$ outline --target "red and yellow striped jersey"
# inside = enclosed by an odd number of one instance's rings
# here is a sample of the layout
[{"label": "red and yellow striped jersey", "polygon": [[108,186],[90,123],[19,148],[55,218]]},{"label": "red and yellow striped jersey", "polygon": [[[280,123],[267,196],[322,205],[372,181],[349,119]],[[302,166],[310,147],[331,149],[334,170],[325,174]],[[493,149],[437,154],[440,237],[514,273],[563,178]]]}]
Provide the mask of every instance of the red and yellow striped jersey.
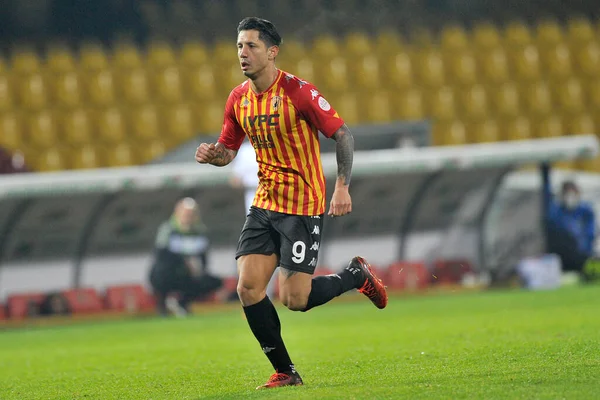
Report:
[{"label": "red and yellow striped jersey", "polygon": [[253,203],[256,207],[288,214],[316,216],[325,213],[325,181],[320,156],[319,130],[327,137],[331,137],[344,123],[337,113],[313,85],[290,74],[280,70],[273,84],[259,95],[253,91],[249,79],[237,87],[230,93],[226,105],[224,123],[219,140],[227,149],[238,150],[246,135],[253,145],[259,167],[259,185]]}]

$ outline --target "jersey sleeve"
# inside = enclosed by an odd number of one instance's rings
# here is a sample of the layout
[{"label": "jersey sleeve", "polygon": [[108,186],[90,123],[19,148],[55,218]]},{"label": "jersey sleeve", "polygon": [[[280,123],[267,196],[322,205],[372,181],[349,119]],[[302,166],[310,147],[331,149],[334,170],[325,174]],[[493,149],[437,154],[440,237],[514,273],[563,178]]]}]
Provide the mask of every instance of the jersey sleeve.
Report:
[{"label": "jersey sleeve", "polygon": [[240,147],[245,137],[245,133],[243,129],[239,124],[235,116],[234,106],[236,99],[234,92],[232,91],[229,96],[225,107],[224,120],[218,142],[223,144],[228,149],[237,151]]},{"label": "jersey sleeve", "polygon": [[305,119],[311,123],[328,138],[332,136],[344,123],[342,119],[329,103],[319,92],[314,85],[308,83],[296,90],[296,105]]}]

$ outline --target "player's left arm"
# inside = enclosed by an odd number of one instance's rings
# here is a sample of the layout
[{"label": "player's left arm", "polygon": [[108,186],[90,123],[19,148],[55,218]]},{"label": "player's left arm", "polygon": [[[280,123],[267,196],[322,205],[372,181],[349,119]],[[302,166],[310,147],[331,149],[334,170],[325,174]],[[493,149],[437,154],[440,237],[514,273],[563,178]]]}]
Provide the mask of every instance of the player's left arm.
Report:
[{"label": "player's left arm", "polygon": [[352,211],[352,206],[351,197],[349,193],[349,187],[351,178],[353,162],[354,144],[354,139],[347,125],[345,123],[330,137],[336,141],[337,176],[334,191],[330,205],[329,215],[336,216],[346,215]]}]

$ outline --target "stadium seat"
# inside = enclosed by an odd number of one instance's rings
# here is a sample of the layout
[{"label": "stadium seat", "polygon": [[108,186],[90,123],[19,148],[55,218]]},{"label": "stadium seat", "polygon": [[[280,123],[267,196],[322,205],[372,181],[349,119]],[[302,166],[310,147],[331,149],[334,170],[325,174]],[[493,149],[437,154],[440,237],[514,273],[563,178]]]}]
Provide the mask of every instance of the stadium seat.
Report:
[{"label": "stadium seat", "polygon": [[309,57],[306,47],[303,43],[297,40],[286,40],[277,58],[276,63],[280,69],[290,73],[297,74],[297,71],[295,71],[294,67],[300,60],[305,59]]},{"label": "stadium seat", "polygon": [[390,289],[395,290],[411,291],[424,289],[428,287],[430,283],[430,274],[425,265],[420,262],[397,262],[392,264],[388,267],[383,279],[385,283]]},{"label": "stadium seat", "polygon": [[392,97],[391,101],[392,103],[392,108],[391,112],[395,119],[412,120],[419,120],[425,117],[425,110],[422,92],[418,89],[414,88],[408,88],[398,93],[398,95]]},{"label": "stadium seat", "polygon": [[578,160],[576,163],[577,169],[586,171],[590,172],[599,173],[600,171],[600,157],[597,157],[593,159],[588,159]]},{"label": "stadium seat", "polygon": [[191,104],[195,120],[195,125],[199,133],[210,134],[214,134],[219,132],[223,123],[224,101],[223,104],[218,104],[212,101]]},{"label": "stadium seat", "polygon": [[513,21],[505,28],[504,33],[504,43],[505,47],[509,49],[514,48],[521,48],[530,45],[533,41],[531,34],[526,24],[518,21]]},{"label": "stadium seat", "polygon": [[126,126],[124,117],[120,109],[115,107],[114,107],[103,110],[100,110],[95,113],[93,122],[96,128],[96,137],[98,141],[106,143],[118,143],[126,138]]},{"label": "stadium seat", "polygon": [[203,65],[210,61],[210,57],[209,52],[204,43],[200,41],[186,41],[183,45],[180,52],[179,58],[179,62],[181,66],[186,67],[195,67]]},{"label": "stadium seat", "polygon": [[470,121],[481,120],[486,118],[488,114],[488,102],[486,90],[482,85],[474,85],[474,86],[461,90],[459,98],[460,104],[460,112],[464,117],[466,119]]},{"label": "stadium seat", "polygon": [[50,73],[55,73],[62,74],[76,70],[76,65],[75,60],[71,51],[67,47],[61,46],[52,46],[47,50],[46,61],[47,68]]},{"label": "stadium seat", "polygon": [[71,308],[72,314],[82,314],[97,313],[103,311],[102,299],[96,290],[92,288],[78,288],[63,291],[61,293],[67,300]]},{"label": "stadium seat", "polygon": [[408,52],[398,52],[395,56],[389,59],[387,63],[383,64],[384,75],[391,86],[397,89],[405,89],[412,85],[414,79],[413,74],[412,61]]},{"label": "stadium seat", "polygon": [[591,23],[587,18],[579,17],[574,17],[568,19],[567,26],[567,40],[569,44],[572,48],[576,48],[586,44],[596,39],[594,29]]},{"label": "stadium seat", "polygon": [[138,146],[136,150],[138,159],[138,163],[146,163],[154,160],[159,157],[164,155],[168,148],[164,140],[159,139],[155,139],[148,142],[144,142],[144,146]]},{"label": "stadium seat", "polygon": [[350,63],[348,66],[351,72],[351,82],[359,91],[364,92],[372,90],[380,87],[379,61],[373,54],[368,54],[364,56],[359,55],[354,58],[355,62]]},{"label": "stadium seat", "polygon": [[182,81],[179,68],[172,66],[154,73],[154,92],[157,97],[156,101],[167,103],[175,103],[182,100]]},{"label": "stadium seat", "polygon": [[477,64],[474,55],[467,51],[462,51],[460,52],[453,52],[448,56],[446,58],[445,65],[448,72],[448,82],[454,85],[460,85],[467,86],[475,84],[478,80]]},{"label": "stadium seat", "polygon": [[307,58],[306,59],[302,59],[297,62],[294,67],[290,72],[304,80],[314,84],[318,84],[313,61]]},{"label": "stadium seat", "polygon": [[526,110],[533,116],[545,116],[551,113],[553,105],[551,93],[550,89],[546,83],[542,81],[531,84],[522,86],[521,98]]},{"label": "stadium seat", "polygon": [[467,34],[463,26],[459,25],[450,25],[443,27],[440,35],[440,39],[441,47],[444,53],[450,52],[451,53],[463,51],[469,47],[469,43]]},{"label": "stadium seat", "polygon": [[492,49],[501,47],[502,44],[501,41],[500,33],[496,27],[491,23],[486,22],[482,23],[479,23],[474,26],[472,34],[472,42],[478,51],[485,50],[483,51],[488,51]]},{"label": "stadium seat", "polygon": [[193,101],[206,101],[215,98],[216,94],[215,76],[212,69],[209,65],[198,65],[198,66],[187,68],[183,71],[183,86],[186,93],[186,97]]},{"label": "stadium seat", "polygon": [[70,159],[69,164],[72,169],[91,169],[103,167],[105,165],[100,153],[101,153],[97,146],[89,145],[89,144],[77,148],[73,148],[69,153]]},{"label": "stadium seat", "polygon": [[348,90],[348,86],[350,82],[347,69],[346,59],[338,56],[327,61],[322,62],[318,71],[319,81],[319,89],[326,94],[333,93],[342,93]]},{"label": "stadium seat", "polygon": [[90,73],[86,80],[86,90],[87,98],[91,105],[102,107],[112,105],[115,101],[115,87],[114,76],[112,72],[108,70],[101,70]]},{"label": "stadium seat", "polygon": [[121,72],[118,76],[119,81],[118,85],[121,91],[122,99],[127,103],[136,105],[146,103],[150,98],[148,77],[146,71],[141,68],[133,68]]},{"label": "stadium seat", "polygon": [[217,67],[225,66],[229,66],[237,62],[237,50],[235,44],[235,40],[229,39],[226,40],[222,39],[217,40],[212,49],[212,55],[211,60],[213,64]]},{"label": "stadium seat", "polygon": [[463,122],[459,120],[455,120],[453,121],[435,121],[433,128],[433,141],[435,145],[461,145],[468,142],[468,140],[465,126]]},{"label": "stadium seat", "polygon": [[6,319],[7,317],[6,307],[5,304],[0,303],[0,321],[2,321]]},{"label": "stadium seat", "polygon": [[[109,147],[97,146],[99,151],[103,153],[102,157],[108,167],[122,167],[134,165],[137,163],[137,147],[135,144],[125,141],[124,141]],[[143,147],[143,142],[138,145]]]},{"label": "stadium seat", "polygon": [[9,74],[5,73],[0,73],[0,112],[4,112],[12,108],[14,102],[13,98],[12,85],[12,80]]},{"label": "stadium seat", "polygon": [[42,75],[38,73],[35,73],[30,75],[22,77],[17,81],[20,83],[19,90],[20,104],[24,109],[32,111],[38,111],[43,109],[47,104],[47,91],[45,82]]},{"label": "stadium seat", "polygon": [[348,92],[337,95],[328,96],[328,100],[332,106],[344,120],[347,125],[351,126],[366,122],[367,118],[363,109],[359,107],[357,94],[353,92]]},{"label": "stadium seat", "polygon": [[586,93],[586,100],[588,107],[591,112],[600,113],[600,80],[593,80],[585,83],[584,85]]},{"label": "stadium seat", "polygon": [[327,34],[323,34],[318,36],[313,40],[311,48],[311,52],[313,57],[321,62],[325,62],[334,58],[340,55],[340,50],[342,47],[338,41],[335,36]]},{"label": "stadium seat", "polygon": [[175,145],[179,145],[184,141],[192,138],[195,134],[194,118],[190,105],[181,103],[162,110],[161,120],[163,121],[164,131],[164,135],[169,141]]},{"label": "stadium seat", "polygon": [[538,138],[553,137],[559,137],[565,134],[563,127],[562,121],[559,116],[555,115],[551,115],[540,119],[536,121],[533,126],[534,136]]},{"label": "stadium seat", "polygon": [[579,72],[587,78],[599,79],[600,75],[600,43],[595,41],[593,42],[588,42],[580,48],[575,49],[575,52],[573,56]]},{"label": "stadium seat", "polygon": [[517,117],[505,120],[502,124],[501,130],[502,136],[504,140],[519,140],[530,139],[533,137],[532,133],[531,124],[528,118],[524,116],[517,116]]},{"label": "stadium seat", "polygon": [[535,42],[539,49],[555,47],[564,41],[564,34],[562,29],[558,22],[551,20],[541,20],[535,29]]},{"label": "stadium seat", "polygon": [[37,73],[41,70],[41,63],[38,54],[34,50],[25,48],[21,48],[11,55],[11,64],[12,70],[15,74],[20,76],[29,75]]},{"label": "stadium seat", "polygon": [[47,111],[41,111],[41,112],[28,115],[25,121],[27,129],[28,142],[32,145],[38,148],[48,148],[58,143],[57,127],[55,119],[51,112]]},{"label": "stadium seat", "polygon": [[590,134],[598,133],[595,129],[595,122],[593,118],[590,114],[582,113],[580,114],[574,115],[565,119],[565,134],[569,135]]},{"label": "stadium seat", "polygon": [[129,122],[129,130],[134,138],[147,140],[150,139],[158,138],[161,133],[158,114],[156,107],[149,104],[134,109],[128,114]]},{"label": "stadium seat", "polygon": [[354,31],[356,32],[351,32],[345,35],[343,41],[343,56],[349,56],[352,58],[356,57],[360,57],[370,53],[373,49],[373,45],[369,37],[366,33],[362,32]]},{"label": "stadium seat", "polygon": [[478,63],[481,79],[486,83],[493,84],[497,84],[505,82],[509,80],[509,71],[508,58],[506,52],[501,48],[495,48],[487,52],[478,54]]},{"label": "stadium seat", "polygon": [[6,302],[6,310],[10,319],[22,319],[28,317],[31,309],[33,313],[36,309],[39,313],[39,306],[44,298],[44,293],[34,292],[32,293],[25,293],[9,295]]},{"label": "stadium seat", "polygon": [[431,283],[435,285],[452,285],[461,284],[466,274],[473,273],[474,269],[471,263],[467,260],[458,260],[438,260],[433,263],[433,267],[431,271]]},{"label": "stadium seat", "polygon": [[365,116],[365,121],[372,123],[384,123],[392,121],[392,115],[390,97],[390,95],[387,91],[381,90],[380,91],[376,91],[368,95],[361,96],[359,99],[359,105],[360,103]]},{"label": "stadium seat", "polygon": [[563,80],[569,77],[572,73],[571,57],[569,49],[566,45],[561,43],[541,53],[541,64],[544,68],[545,72],[550,80],[558,81],[559,80]]},{"label": "stadium seat", "polygon": [[554,87],[554,97],[556,105],[562,114],[574,114],[579,113],[585,109],[583,88],[580,81],[574,78],[572,78],[561,84],[556,84]]},{"label": "stadium seat", "polygon": [[35,157],[30,157],[29,165],[32,165],[35,170],[39,172],[60,171],[67,169],[69,165],[68,160],[66,156],[67,152],[62,146],[55,146],[53,147],[38,151]]},{"label": "stadium seat", "polygon": [[106,70],[108,67],[108,59],[107,55],[104,50],[100,44],[96,43],[87,42],[82,44],[79,51],[79,64],[81,68],[84,72],[88,72]]},{"label": "stadium seat", "polygon": [[79,146],[91,142],[93,137],[90,117],[85,109],[76,109],[65,112],[62,112],[59,119],[60,123],[61,135],[64,140],[64,144]]},{"label": "stadium seat", "polygon": [[519,92],[517,86],[512,82],[508,82],[496,87],[490,88],[489,92],[491,96],[491,103],[493,107],[494,113],[500,117],[513,117],[519,114],[520,112]]},{"label": "stadium seat", "polygon": [[499,141],[501,139],[500,128],[495,120],[489,119],[485,119],[485,120],[468,123],[466,127],[467,133],[468,143],[486,143]]},{"label": "stadium seat", "polygon": [[432,49],[430,50],[424,50],[418,51],[415,57],[416,64],[415,69],[415,74],[418,82],[421,85],[432,88],[437,87],[441,87],[445,81],[445,75],[443,59],[438,51]]},{"label": "stadium seat", "polygon": [[512,77],[518,81],[525,82],[530,82],[540,78],[540,62],[538,49],[532,45],[527,45],[527,46],[511,49],[509,52],[512,69]]},{"label": "stadium seat", "polygon": [[17,112],[6,113],[0,114],[0,146],[11,150],[22,149],[26,143],[26,139],[23,134],[21,120]]},{"label": "stadium seat", "polygon": [[449,120],[454,118],[456,114],[455,99],[455,95],[454,90],[450,87],[446,86],[434,91],[428,96],[427,103],[427,115],[438,120]]},{"label": "stadium seat", "polygon": [[81,83],[79,77],[76,72],[68,72],[63,74],[59,74],[53,78],[53,93],[54,105],[58,107],[71,108],[78,107],[81,103],[81,90],[82,92]]},{"label": "stadium seat", "polygon": [[155,304],[154,299],[144,288],[142,285],[114,285],[106,288],[105,299],[105,304],[107,309],[115,311],[136,313],[138,311],[148,311],[153,309]]},{"label": "stadium seat", "polygon": [[153,41],[148,45],[146,58],[147,66],[153,69],[163,69],[174,66],[176,63],[176,57],[174,51],[168,43],[164,41]]},{"label": "stadium seat", "polygon": [[142,57],[138,48],[136,45],[127,41],[115,43],[111,61],[111,66],[118,70],[138,69],[143,67]]}]

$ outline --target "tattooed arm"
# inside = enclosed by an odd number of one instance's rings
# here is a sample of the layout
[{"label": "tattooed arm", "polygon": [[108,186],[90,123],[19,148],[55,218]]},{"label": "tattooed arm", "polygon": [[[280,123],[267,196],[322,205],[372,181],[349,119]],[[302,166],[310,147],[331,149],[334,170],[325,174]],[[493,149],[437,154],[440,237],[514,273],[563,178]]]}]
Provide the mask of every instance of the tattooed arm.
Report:
[{"label": "tattooed arm", "polygon": [[331,136],[336,142],[337,177],[334,191],[330,205],[329,215],[336,216],[341,216],[352,212],[352,203],[349,191],[353,161],[354,143],[354,139],[345,123]]},{"label": "tattooed arm", "polygon": [[198,163],[205,164],[207,163],[212,165],[221,167],[227,165],[235,158],[237,151],[228,149],[221,143],[217,142],[216,144],[212,143],[211,144],[203,143],[197,148],[195,158]]}]

